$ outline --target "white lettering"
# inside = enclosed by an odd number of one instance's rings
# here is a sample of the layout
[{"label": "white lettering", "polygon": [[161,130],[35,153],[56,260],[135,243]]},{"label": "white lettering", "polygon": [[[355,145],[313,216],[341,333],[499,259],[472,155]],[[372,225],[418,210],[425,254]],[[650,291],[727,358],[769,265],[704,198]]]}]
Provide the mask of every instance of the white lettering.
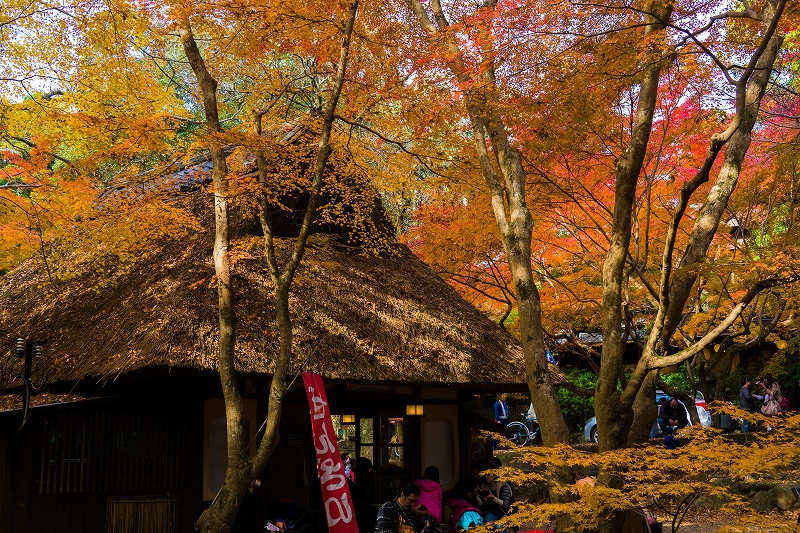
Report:
[{"label": "white lettering", "polygon": [[[339,522],[350,523],[353,517],[353,514],[348,499],[347,494],[343,493],[340,500],[335,497],[332,497],[326,500],[326,514],[328,525],[329,527],[333,527]],[[331,511],[336,511],[335,516]]]},{"label": "white lettering", "polygon": [[328,458],[323,461],[318,461],[318,471],[320,474],[320,481],[323,485],[328,484],[324,488],[329,491],[341,489],[346,483],[346,479],[344,475],[338,473],[342,466],[341,461],[334,462],[333,458]]},{"label": "white lettering", "polygon": [[327,409],[326,411],[327,403],[323,401],[321,396],[314,394],[313,388],[309,388],[310,392],[312,392],[311,398],[313,405],[313,418],[318,419],[322,418],[326,415]]},{"label": "white lettering", "polygon": [[326,432],[326,427],[323,423],[322,433],[318,435],[318,443],[323,447],[315,447],[316,455],[322,455],[328,453],[335,453],[336,449],[328,436]]}]

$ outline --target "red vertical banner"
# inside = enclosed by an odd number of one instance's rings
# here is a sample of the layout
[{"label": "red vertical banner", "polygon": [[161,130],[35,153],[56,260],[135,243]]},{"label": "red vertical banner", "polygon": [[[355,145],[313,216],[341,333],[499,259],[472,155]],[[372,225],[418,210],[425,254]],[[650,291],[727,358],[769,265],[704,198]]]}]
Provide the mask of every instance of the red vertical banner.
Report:
[{"label": "red vertical banner", "polygon": [[317,468],[328,525],[330,533],[359,533],[352,504],[352,500],[342,464],[337,441],[331,418],[323,382],[319,375],[305,372],[303,378],[310,409],[313,440],[317,462]]}]

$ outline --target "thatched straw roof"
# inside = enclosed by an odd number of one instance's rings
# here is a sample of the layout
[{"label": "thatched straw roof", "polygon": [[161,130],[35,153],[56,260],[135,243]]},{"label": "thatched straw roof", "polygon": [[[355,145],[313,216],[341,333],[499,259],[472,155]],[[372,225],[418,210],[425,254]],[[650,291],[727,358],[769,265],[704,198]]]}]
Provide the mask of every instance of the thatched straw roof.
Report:
[{"label": "thatched straw roof", "polygon": [[[51,406],[62,404],[70,404],[86,400],[86,398],[73,394],[54,394],[47,392],[31,396],[30,401],[30,407]],[[23,409],[23,397],[19,394],[4,394],[0,396],[0,412],[19,410]]]},{"label": "thatched straw roof", "polygon": [[[99,282],[93,264],[74,253],[51,266],[57,276],[50,282],[40,258],[34,257],[0,279],[0,359],[18,336],[47,339],[41,362],[37,363],[38,380],[50,383],[87,379],[102,381],[147,368],[174,371],[185,369],[213,371],[216,367],[217,320],[216,291],[213,281],[211,195],[203,190],[180,193],[206,229],[161,238],[159,247],[123,268],[113,269]],[[394,244],[393,252],[374,258],[332,243],[331,237],[314,236],[294,284],[291,302],[295,331],[293,372],[310,368],[330,380],[487,386],[524,383],[521,349],[516,341],[470,305],[402,245]],[[238,327],[236,350],[240,372],[269,375],[278,344],[269,277],[256,244],[250,257],[235,264]],[[11,385],[7,376],[0,376],[0,390]],[[245,220],[236,226],[240,232],[253,225]],[[293,240],[285,239],[280,249],[287,251]]]}]

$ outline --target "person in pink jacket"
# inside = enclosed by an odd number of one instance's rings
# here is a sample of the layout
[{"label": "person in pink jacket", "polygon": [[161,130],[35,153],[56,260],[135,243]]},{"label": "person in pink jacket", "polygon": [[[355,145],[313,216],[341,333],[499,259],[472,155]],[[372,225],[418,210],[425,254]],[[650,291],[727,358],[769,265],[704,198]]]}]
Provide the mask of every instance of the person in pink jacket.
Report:
[{"label": "person in pink jacket", "polygon": [[451,514],[453,529],[454,532],[462,532],[467,531],[473,526],[483,526],[484,522],[479,509],[473,505],[461,496],[457,495],[453,495],[447,500],[446,504],[452,510]]},{"label": "person in pink jacket", "polygon": [[424,472],[422,479],[417,480],[416,483],[420,488],[420,495],[416,507],[419,508],[426,508],[428,513],[436,524],[440,523],[442,519],[442,512],[443,508],[442,501],[442,490],[439,481],[439,469],[434,466],[428,466]]}]

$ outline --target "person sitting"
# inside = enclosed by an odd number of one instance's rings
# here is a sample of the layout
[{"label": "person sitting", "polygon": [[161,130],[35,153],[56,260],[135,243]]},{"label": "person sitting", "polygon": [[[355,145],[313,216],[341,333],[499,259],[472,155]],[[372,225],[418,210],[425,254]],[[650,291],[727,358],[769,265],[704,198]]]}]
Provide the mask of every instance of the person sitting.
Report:
[{"label": "person sitting", "polygon": [[507,514],[513,500],[513,492],[509,483],[500,481],[494,472],[490,472],[486,474],[486,490],[479,492],[478,497],[478,502],[483,512],[484,523],[494,522]]},{"label": "person sitting", "polygon": [[669,435],[673,434],[678,430],[688,425],[688,419],[686,410],[675,397],[663,402],[659,409],[658,416],[658,423],[664,435]]},{"label": "person sitting", "polygon": [[[481,472],[484,468],[484,462],[479,459],[473,459],[470,464],[468,474],[458,480],[453,487],[452,491],[457,498],[463,498],[473,505],[477,504],[474,493],[474,488],[481,483]],[[444,499],[445,503],[448,499]]]},{"label": "person sitting", "polygon": [[462,493],[458,493],[454,492],[446,501],[446,505],[450,510],[450,514],[454,531],[467,531],[470,527],[477,526],[481,526],[485,523],[479,509],[467,500],[467,495]]},{"label": "person sitting", "polygon": [[350,481],[355,482],[355,474],[353,470],[353,466],[354,462],[353,458],[347,457],[344,461],[344,473],[346,478]]},{"label": "person sitting", "polygon": [[425,507],[427,514],[431,517],[434,524],[439,524],[442,520],[442,489],[439,480],[439,469],[435,466],[428,466],[425,470],[422,479],[417,480],[417,484],[420,488],[420,496],[417,504],[417,508]]},{"label": "person sitting", "polygon": [[412,509],[418,500],[420,493],[420,487],[415,483],[409,483],[403,488],[398,496],[387,502],[379,509],[376,520],[374,531],[376,533],[411,533],[415,530],[412,525],[413,521]]}]

